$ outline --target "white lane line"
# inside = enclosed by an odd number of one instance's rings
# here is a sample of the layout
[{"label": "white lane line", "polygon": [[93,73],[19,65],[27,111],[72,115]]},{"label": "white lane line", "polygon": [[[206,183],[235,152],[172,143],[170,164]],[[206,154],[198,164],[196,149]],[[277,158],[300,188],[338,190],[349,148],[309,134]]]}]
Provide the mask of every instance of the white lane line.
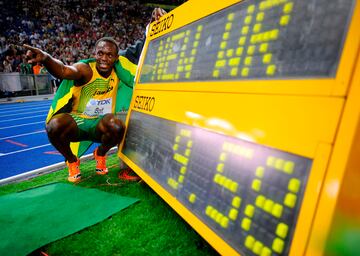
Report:
[{"label": "white lane line", "polygon": [[24,126],[35,124],[42,123],[46,124],[45,123],[44,121],[40,121],[38,122],[27,123],[23,124],[10,126],[4,127],[0,127],[0,130],[12,128]]},{"label": "white lane line", "polygon": [[0,157],[14,154],[19,153],[26,151],[27,151],[39,148],[45,147],[51,145],[50,143],[48,144],[46,144],[30,148],[20,150],[7,153],[0,153]]},{"label": "white lane line", "polygon": [[0,110],[14,110],[25,109],[31,107],[31,108],[34,107],[43,107],[45,106],[50,107],[51,104],[47,103],[42,103],[44,104],[31,104],[19,106],[17,105],[18,106],[8,107],[4,107],[0,106]]},{"label": "white lane line", "polygon": [[0,122],[4,122],[13,121],[27,119],[37,117],[45,117],[46,115],[47,114],[43,114],[41,115],[36,115],[30,116],[19,118],[10,119],[4,120],[0,120]]},{"label": "white lane line", "polygon": [[45,130],[40,130],[42,131],[38,131],[27,133],[21,134],[9,136],[8,137],[4,137],[0,138],[0,140],[10,139],[13,138],[25,136],[39,133],[45,133]]},{"label": "white lane line", "polygon": [[31,114],[35,113],[44,112],[44,110],[40,111],[34,111],[21,113],[13,114],[4,115],[0,115],[0,119],[1,118],[9,116],[16,116],[24,114]]},{"label": "white lane line", "polygon": [[0,109],[0,111],[5,112],[15,113],[20,114],[25,111],[25,112],[31,110],[36,110],[43,109],[45,110],[50,108],[50,106],[45,106],[41,107],[33,108],[34,107],[25,108],[17,110],[4,110],[6,111]]}]

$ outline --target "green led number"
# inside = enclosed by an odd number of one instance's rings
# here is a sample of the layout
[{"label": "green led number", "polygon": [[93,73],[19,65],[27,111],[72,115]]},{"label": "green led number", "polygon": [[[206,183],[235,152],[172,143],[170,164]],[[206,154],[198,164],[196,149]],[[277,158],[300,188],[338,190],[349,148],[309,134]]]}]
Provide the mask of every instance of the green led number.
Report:
[{"label": "green led number", "polygon": [[253,150],[245,147],[228,142],[224,142],[222,146],[222,151],[219,156],[219,161],[216,168],[216,172],[213,177],[213,182],[217,185],[233,194],[231,201],[231,206],[229,210],[226,214],[218,210],[214,205],[208,204],[205,210],[205,214],[211,218],[223,228],[225,229],[229,227],[229,221],[235,222],[237,220],[242,200],[240,196],[236,194],[239,188],[239,183],[233,180],[225,175],[225,166],[230,154],[234,154],[241,157],[245,159],[251,159],[253,156]]},{"label": "green led number", "polygon": [[[273,214],[273,207],[275,210],[275,204],[273,200],[267,198],[265,195],[261,194],[263,179],[266,171],[263,166],[258,166],[255,171],[255,177],[251,183],[251,188],[255,193],[260,194],[256,198],[255,202],[252,204],[247,204],[244,209],[244,217],[241,221],[241,228],[247,232],[251,232],[252,225],[254,213],[255,213],[256,209],[260,209],[270,214]],[[263,256],[267,255],[271,255],[272,251],[271,248],[267,247],[263,242],[257,239],[251,233],[245,237],[244,246],[250,250],[257,255],[261,255]]]},{"label": "green led number", "polygon": [[[281,29],[285,28],[289,23],[293,7],[293,2],[286,0],[267,0],[261,2],[257,5],[252,5],[248,6],[246,16],[243,17],[243,24],[240,31],[240,36],[238,40],[238,46],[234,48],[228,48],[228,41],[232,32],[237,32],[232,29],[234,22],[238,22],[235,18],[235,13],[228,14],[225,26],[225,32],[223,33],[222,40],[219,46],[220,47],[214,67],[212,75],[215,79],[221,77],[221,73],[235,77],[247,77],[251,75],[251,72],[259,72],[259,69],[263,69],[267,76],[273,76],[276,72],[277,68],[274,62],[270,44],[276,42],[279,38]],[[282,14],[277,22],[266,22],[266,16],[267,12],[275,8],[281,8]],[[277,24],[277,26],[270,29],[265,25],[269,24]],[[266,30],[262,27],[267,27]]]},{"label": "green led number", "polygon": [[[228,142],[224,142],[218,160],[216,171],[213,176],[213,183],[221,189],[231,193],[230,198],[231,205],[228,205],[226,212],[217,208],[214,204],[208,203],[205,209],[205,214],[222,228],[226,229],[230,227],[230,223],[238,223],[243,231],[247,233],[244,239],[244,246],[255,254],[263,256],[271,255],[275,252],[280,254],[284,252],[285,246],[285,239],[288,237],[289,225],[281,220],[286,206],[289,210],[295,207],[297,199],[297,193],[300,191],[301,183],[299,179],[291,177],[294,172],[295,163],[289,160],[278,158],[271,156],[267,157],[265,163],[256,167],[254,171],[254,178],[248,183],[245,181],[239,180],[235,181],[226,174],[226,164],[233,156],[240,157],[245,161],[252,161],[254,154],[254,149],[244,146]],[[282,175],[289,177],[287,188],[280,188],[288,190],[282,202],[278,202],[267,195],[264,187],[267,179],[270,175],[266,176],[267,168],[271,168]],[[256,212],[268,216],[277,220],[276,228],[273,232],[273,240],[265,242],[257,238],[253,218]],[[253,202],[247,202],[239,189],[241,187],[248,188],[257,194]],[[190,200],[192,196],[194,200],[196,196],[191,194],[188,199]]]},{"label": "green led number", "polygon": [[[193,65],[201,37],[203,26],[199,25],[196,29],[196,33],[194,35],[194,40],[191,46],[189,43],[192,35],[191,30],[183,31],[160,41],[158,50],[157,55],[155,61],[154,72],[151,78],[151,81],[158,80],[176,80],[180,78],[190,79],[190,78]],[[177,70],[168,70],[169,66],[175,66]],[[169,65],[171,62],[176,62],[176,65]]]},{"label": "green led number", "polygon": [[271,248],[264,245],[261,241],[257,240],[255,235],[248,235],[245,239],[244,246],[255,253],[255,254],[263,256],[272,255],[272,252],[283,253],[285,246],[285,240],[288,235],[289,227],[287,224],[280,221],[284,211],[284,207],[286,206],[291,209],[295,207],[297,198],[296,193],[298,193],[300,189],[300,180],[296,178],[290,178],[288,184],[288,192],[285,197],[283,202],[277,202],[268,197],[264,194],[262,194],[262,185],[264,181],[263,179],[266,173],[267,168],[271,168],[283,175],[290,176],[294,173],[295,164],[294,162],[284,159],[272,156],[268,156],[266,160],[266,166],[258,166],[255,171],[255,177],[251,184],[251,189],[258,194],[253,205],[251,203],[245,207],[245,213],[246,217],[241,221],[241,227],[246,231],[251,231],[251,219],[253,216],[255,211],[263,212],[279,220],[276,227],[275,234],[276,235],[271,244]]},{"label": "green led number", "polygon": [[[191,137],[191,131],[186,129],[180,129],[180,135],[175,136],[175,142],[173,146],[174,156],[173,154],[173,159],[181,165],[180,169],[179,170],[179,175],[176,177],[172,177],[168,178],[167,182],[169,186],[173,188],[174,190],[178,190],[180,185],[184,182],[185,175],[187,171],[187,166],[188,164],[192,146],[193,143]],[[179,152],[181,144],[183,148],[185,144],[185,148],[184,152]]]},{"label": "green led number", "polygon": [[227,17],[227,22],[225,25],[225,31],[222,37],[223,40],[221,41],[220,45],[220,49],[218,53],[217,54],[217,58],[213,72],[213,77],[217,78],[218,77],[220,76],[220,71],[222,71],[229,66],[231,67],[230,73],[232,76],[236,76],[238,68],[237,67],[240,63],[241,59],[240,56],[242,55],[243,47],[240,47],[236,49],[229,49],[227,45],[231,30],[232,29],[235,15],[234,13],[230,13]]}]

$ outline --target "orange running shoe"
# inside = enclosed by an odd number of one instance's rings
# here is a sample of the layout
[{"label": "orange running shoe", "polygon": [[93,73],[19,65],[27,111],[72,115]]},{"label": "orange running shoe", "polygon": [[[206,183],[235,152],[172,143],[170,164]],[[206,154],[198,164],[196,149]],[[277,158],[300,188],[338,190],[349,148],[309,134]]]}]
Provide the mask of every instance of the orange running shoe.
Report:
[{"label": "orange running shoe", "polygon": [[80,159],[77,159],[77,161],[72,163],[70,163],[66,161],[66,163],[68,167],[69,174],[68,179],[69,182],[76,182],[80,181],[81,177],[80,168],[79,170],[80,163]]},{"label": "orange running shoe", "polygon": [[108,174],[108,168],[106,166],[106,156],[98,156],[97,153],[98,148],[96,148],[93,153],[94,157],[94,158],[96,161],[96,173],[99,175],[104,175]]},{"label": "orange running shoe", "polygon": [[125,169],[120,171],[118,174],[118,178],[122,180],[131,181],[140,181],[141,179],[135,172],[128,167],[128,168]]}]

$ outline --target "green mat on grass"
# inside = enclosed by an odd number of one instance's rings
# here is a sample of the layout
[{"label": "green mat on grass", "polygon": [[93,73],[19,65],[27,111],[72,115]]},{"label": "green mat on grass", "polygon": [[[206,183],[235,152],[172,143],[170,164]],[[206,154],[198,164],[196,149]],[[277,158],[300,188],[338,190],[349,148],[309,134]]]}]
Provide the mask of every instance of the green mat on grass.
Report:
[{"label": "green mat on grass", "polygon": [[[84,188],[70,184],[60,183],[51,184],[0,197],[0,255],[25,255],[49,243],[74,233],[99,222],[107,218],[113,214],[135,203],[139,199],[125,197],[101,191],[96,189]],[[83,241],[86,243],[92,241]]]}]

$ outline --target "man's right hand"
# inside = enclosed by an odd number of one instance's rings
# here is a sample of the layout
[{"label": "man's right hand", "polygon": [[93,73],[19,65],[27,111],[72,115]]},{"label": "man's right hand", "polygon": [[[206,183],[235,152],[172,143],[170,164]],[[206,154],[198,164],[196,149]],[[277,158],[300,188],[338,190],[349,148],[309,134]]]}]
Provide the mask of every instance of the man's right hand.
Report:
[{"label": "man's right hand", "polygon": [[151,16],[150,23],[155,22],[153,21],[158,21],[161,17],[165,15],[167,12],[161,8],[154,8],[154,9]]},{"label": "man's right hand", "polygon": [[26,57],[27,58],[29,63],[36,63],[38,62],[43,63],[49,56],[47,53],[37,48],[30,46],[26,44],[23,45],[23,46],[26,50],[27,48]]}]

